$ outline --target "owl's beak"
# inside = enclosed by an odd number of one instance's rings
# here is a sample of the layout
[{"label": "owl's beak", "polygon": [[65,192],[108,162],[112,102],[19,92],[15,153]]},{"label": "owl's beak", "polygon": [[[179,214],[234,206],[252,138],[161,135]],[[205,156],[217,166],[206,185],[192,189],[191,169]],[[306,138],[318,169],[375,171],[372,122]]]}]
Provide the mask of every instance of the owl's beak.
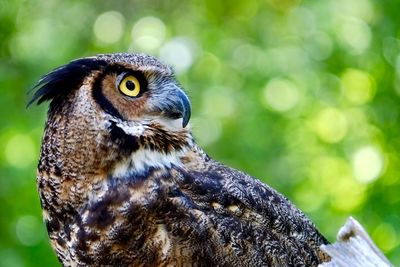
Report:
[{"label": "owl's beak", "polygon": [[191,105],[189,100],[186,94],[181,90],[179,90],[177,94],[180,99],[180,107],[177,108],[180,109],[182,116],[182,127],[185,128],[189,122],[191,115]]},{"label": "owl's beak", "polygon": [[182,117],[182,127],[185,128],[189,122],[191,115],[191,105],[189,100],[186,94],[177,86],[175,86],[174,90],[168,95],[168,99],[165,103],[163,110],[165,115],[170,118],[175,119],[181,119]]}]

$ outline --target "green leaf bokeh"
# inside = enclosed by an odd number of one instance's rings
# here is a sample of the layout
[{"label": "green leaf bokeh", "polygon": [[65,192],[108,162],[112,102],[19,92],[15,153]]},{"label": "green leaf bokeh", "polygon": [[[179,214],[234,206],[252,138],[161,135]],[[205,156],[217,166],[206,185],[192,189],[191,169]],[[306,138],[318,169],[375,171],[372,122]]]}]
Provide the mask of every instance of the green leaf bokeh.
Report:
[{"label": "green leaf bokeh", "polygon": [[395,265],[400,265],[400,157],[400,49],[398,1],[353,0],[302,1],[298,0],[230,1],[76,1],[15,1],[0,1],[0,108],[1,120],[0,144],[0,266],[55,266],[57,260],[49,245],[42,219],[35,181],[35,171],[46,112],[45,105],[26,109],[28,91],[42,75],[54,68],[76,58],[102,53],[135,51],[149,53],[174,66],[179,80],[191,97],[193,109],[192,128],[198,141],[212,157],[259,178],[283,193],[310,216],[324,235],[333,241],[338,230],[348,216],[353,215],[364,225],[374,240]]}]

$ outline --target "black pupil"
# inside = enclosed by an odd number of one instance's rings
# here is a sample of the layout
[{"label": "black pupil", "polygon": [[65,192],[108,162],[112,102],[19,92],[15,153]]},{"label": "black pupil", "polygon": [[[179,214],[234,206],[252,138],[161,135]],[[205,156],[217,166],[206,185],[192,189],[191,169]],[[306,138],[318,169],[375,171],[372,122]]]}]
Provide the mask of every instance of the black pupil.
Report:
[{"label": "black pupil", "polygon": [[133,91],[135,89],[135,85],[134,82],[133,82],[130,80],[129,79],[126,83],[126,88],[131,91]]}]

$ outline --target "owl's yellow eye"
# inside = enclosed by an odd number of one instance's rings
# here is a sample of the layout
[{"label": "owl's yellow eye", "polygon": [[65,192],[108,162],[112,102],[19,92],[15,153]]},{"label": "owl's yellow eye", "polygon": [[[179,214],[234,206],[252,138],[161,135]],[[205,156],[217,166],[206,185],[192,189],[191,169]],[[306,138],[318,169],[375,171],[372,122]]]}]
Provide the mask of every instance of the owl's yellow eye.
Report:
[{"label": "owl's yellow eye", "polygon": [[131,97],[135,97],[138,96],[141,91],[141,87],[139,82],[137,78],[131,75],[127,75],[129,76],[124,77],[118,86],[119,90],[124,94]]}]

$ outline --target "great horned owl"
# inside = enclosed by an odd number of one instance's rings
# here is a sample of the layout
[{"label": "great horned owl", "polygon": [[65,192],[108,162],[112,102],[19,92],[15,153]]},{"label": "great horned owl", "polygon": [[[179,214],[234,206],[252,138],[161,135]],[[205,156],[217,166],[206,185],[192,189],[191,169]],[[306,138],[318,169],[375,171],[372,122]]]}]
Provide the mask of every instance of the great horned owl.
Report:
[{"label": "great horned owl", "polygon": [[37,180],[44,219],[52,245],[63,266],[96,266],[103,265],[126,266],[315,266],[329,258],[320,249],[320,245],[328,243],[307,217],[284,197],[275,190],[246,174],[226,166],[210,158],[195,142],[188,126],[191,113],[191,106],[188,98],[175,78],[172,69],[151,56],[140,54],[106,54],[76,60],[54,70],[42,78],[38,83],[31,102],[51,101],[41,149]]}]

